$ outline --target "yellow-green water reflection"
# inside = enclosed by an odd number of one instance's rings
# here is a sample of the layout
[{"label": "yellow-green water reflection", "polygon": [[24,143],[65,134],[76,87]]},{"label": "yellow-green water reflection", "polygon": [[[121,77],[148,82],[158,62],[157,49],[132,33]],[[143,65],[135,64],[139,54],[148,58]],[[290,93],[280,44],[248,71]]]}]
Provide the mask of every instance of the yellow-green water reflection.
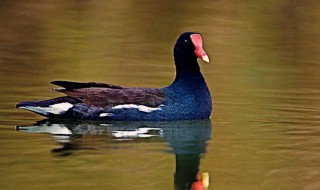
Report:
[{"label": "yellow-green water reflection", "polygon": [[[64,161],[63,157],[70,157],[73,163],[80,166],[80,168],[92,167],[90,161],[79,162],[79,160],[72,160],[80,155],[85,155],[95,159],[97,152],[100,158],[113,163],[107,163],[100,161],[92,161],[95,163],[94,170],[98,168],[101,173],[93,179],[105,178],[109,179],[113,172],[123,177],[129,174],[128,178],[132,178],[131,175],[135,175],[134,180],[127,184],[119,183],[117,181],[108,181],[99,187],[115,188],[118,186],[122,189],[126,189],[135,186],[139,188],[159,189],[168,188],[173,181],[175,190],[189,189],[194,181],[199,170],[201,157],[206,151],[206,147],[208,142],[211,138],[212,125],[210,120],[188,121],[160,122],[104,122],[44,120],[36,123],[32,126],[17,126],[16,129],[24,132],[42,134],[50,134],[53,138],[61,147],[51,149],[52,156],[59,157]],[[157,179],[153,178],[144,177],[144,172],[148,173],[152,176],[156,174],[161,176],[165,173],[173,179],[164,182],[162,178]],[[154,153],[163,152],[159,159],[155,159],[142,156],[148,156],[148,152]],[[114,150],[121,152],[123,157],[121,159],[111,156]],[[82,185],[77,180],[70,182],[69,187]],[[75,179],[82,177],[73,171],[65,171],[63,172],[73,174]],[[59,172],[48,176],[53,179],[61,177]],[[55,184],[46,184],[48,188],[58,185],[64,187],[59,181]],[[175,166],[170,162],[171,158],[175,158]],[[42,164],[47,165],[48,160],[43,160]],[[61,163],[65,168],[69,164]],[[136,155],[140,153],[142,157]],[[39,163],[36,159],[34,163]],[[43,188],[41,186],[33,188]],[[92,175],[91,171],[88,175]],[[165,168],[169,170],[162,170]]]}]

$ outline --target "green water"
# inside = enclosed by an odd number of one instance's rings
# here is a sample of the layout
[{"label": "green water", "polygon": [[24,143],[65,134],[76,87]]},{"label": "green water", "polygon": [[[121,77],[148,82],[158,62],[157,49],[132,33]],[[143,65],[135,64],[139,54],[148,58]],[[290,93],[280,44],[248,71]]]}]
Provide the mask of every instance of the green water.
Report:
[{"label": "green water", "polygon": [[[183,189],[183,184],[197,170],[210,173],[210,189],[270,189],[307,190],[320,189],[320,89],[320,3],[316,1],[190,1],[101,1],[51,1],[20,0],[0,2],[0,157],[0,189]],[[174,79],[174,71],[172,51],[175,40],[183,31],[196,31],[202,33],[204,40],[204,48],[211,60],[210,64],[201,64],[201,68],[213,96],[214,108],[210,121],[197,122],[138,124],[91,123],[77,124],[59,123],[33,124],[44,118],[25,111],[15,109],[14,105],[20,101],[52,98],[62,95],[47,91],[52,80],[97,81],[126,86],[161,87],[168,85]],[[126,140],[113,138],[113,130],[136,130],[145,126],[158,128],[152,132],[153,136]],[[68,147],[64,150],[56,135],[44,130],[52,128],[73,129],[74,136],[70,137]],[[26,130],[16,131],[16,126],[34,126]]]}]

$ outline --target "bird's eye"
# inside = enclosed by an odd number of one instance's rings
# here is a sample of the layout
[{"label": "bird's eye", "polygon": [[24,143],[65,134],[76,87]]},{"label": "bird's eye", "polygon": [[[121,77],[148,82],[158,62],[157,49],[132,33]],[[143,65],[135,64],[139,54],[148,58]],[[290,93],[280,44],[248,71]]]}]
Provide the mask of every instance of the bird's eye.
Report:
[{"label": "bird's eye", "polygon": [[188,43],[190,41],[186,40],[184,42]]}]

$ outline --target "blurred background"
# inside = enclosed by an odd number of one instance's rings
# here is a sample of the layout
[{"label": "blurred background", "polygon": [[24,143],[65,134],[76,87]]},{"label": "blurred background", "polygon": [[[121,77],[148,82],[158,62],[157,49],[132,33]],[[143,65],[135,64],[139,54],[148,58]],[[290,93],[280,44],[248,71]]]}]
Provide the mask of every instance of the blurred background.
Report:
[{"label": "blurred background", "polygon": [[15,109],[14,104],[24,100],[37,100],[56,97],[62,95],[47,91],[52,80],[97,81],[125,86],[162,87],[171,83],[174,78],[173,47],[176,39],[182,32],[191,31],[200,32],[203,36],[205,49],[211,60],[211,64],[203,64],[199,61],[202,71],[213,96],[214,108],[211,118],[210,138],[206,136],[202,141],[204,151],[197,152],[198,157],[194,161],[198,170],[208,172],[210,176],[210,189],[320,189],[320,165],[320,128],[320,64],[320,2],[315,0],[228,1],[190,0],[183,1],[111,0],[50,0],[39,1],[33,0],[1,0],[0,5],[0,140],[2,150],[0,154],[0,189],[7,189],[38,189],[184,189],[177,186],[174,175],[177,171],[178,156],[168,150],[175,149],[170,140],[164,138],[156,143],[131,141],[108,146],[110,135],[98,140],[103,146],[97,146],[88,138],[82,138],[83,143],[91,148],[78,151],[66,157],[57,156],[49,151],[60,146],[50,135],[15,131],[15,125],[29,125],[44,118],[28,112]]}]

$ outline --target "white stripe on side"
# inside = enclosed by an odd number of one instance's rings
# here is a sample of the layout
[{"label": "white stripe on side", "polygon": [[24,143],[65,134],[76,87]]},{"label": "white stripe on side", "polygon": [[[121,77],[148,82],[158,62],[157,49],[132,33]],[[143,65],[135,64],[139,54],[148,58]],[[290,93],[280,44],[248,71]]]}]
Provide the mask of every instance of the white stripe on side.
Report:
[{"label": "white stripe on side", "polygon": [[142,105],[130,104],[124,104],[122,105],[118,105],[111,108],[114,109],[122,109],[133,108],[138,109],[138,110],[143,112],[147,112],[149,113],[153,111],[162,110],[160,107],[162,106],[161,104],[159,107],[155,107],[155,108]]},{"label": "white stripe on side", "polygon": [[104,117],[113,116],[115,114],[109,113],[100,113],[99,117]]},{"label": "white stripe on side", "polygon": [[37,106],[39,107],[31,106],[27,106],[21,107],[21,108],[32,111],[38,113],[45,114],[43,115],[48,115],[49,113],[54,114],[62,114],[69,110],[69,109],[73,107],[73,104],[67,102],[63,102],[63,103],[54,104],[49,106],[50,107],[43,107]]}]

